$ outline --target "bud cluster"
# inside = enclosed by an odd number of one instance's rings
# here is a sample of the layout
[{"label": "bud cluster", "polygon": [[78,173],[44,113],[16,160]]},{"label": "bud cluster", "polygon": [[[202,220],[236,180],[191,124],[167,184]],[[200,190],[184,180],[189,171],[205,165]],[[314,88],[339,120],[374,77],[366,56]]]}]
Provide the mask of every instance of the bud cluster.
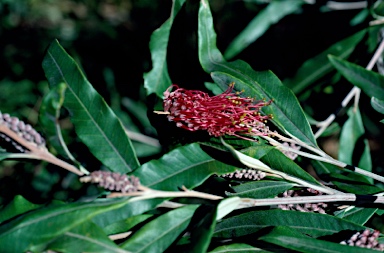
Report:
[{"label": "bud cluster", "polygon": [[[16,117],[12,117],[7,113],[2,114],[0,111],[0,124],[5,126],[13,132],[17,134],[22,138],[27,141],[35,144],[38,146],[45,146],[45,141],[44,139],[31,125],[27,124],[20,120]],[[21,152],[25,152],[24,148],[11,138],[4,133],[0,133],[0,137],[4,139],[6,141],[11,143],[15,148]]]},{"label": "bud cluster", "polygon": [[127,175],[114,172],[102,171],[95,171],[86,176],[81,178],[81,182],[86,182],[97,183],[101,187],[108,190],[121,192],[123,193],[134,192],[138,191],[138,188],[140,184],[139,178],[132,176],[127,176]]},{"label": "bud cluster", "polygon": [[263,179],[266,175],[266,173],[258,170],[250,169],[241,169],[243,170],[238,170],[232,173],[229,173],[221,175],[221,177],[225,178],[236,179],[244,179],[253,180],[257,181]]},{"label": "bud cluster", "polygon": [[[292,160],[295,160],[296,159],[298,155],[295,153],[291,151],[283,150],[282,149],[282,153]],[[284,142],[283,145],[287,147],[291,148],[295,150],[300,150],[300,146],[295,145],[294,143],[290,143]]]},{"label": "bud cluster", "polygon": [[351,246],[355,246],[363,248],[368,248],[377,250],[384,251],[384,244],[380,244],[378,241],[378,238],[380,234],[380,232],[376,230],[372,231],[368,230],[370,229],[366,229],[362,232],[358,232],[354,234],[348,239],[341,242],[339,243],[342,244]]},{"label": "bud cluster", "polygon": [[[273,118],[270,115],[266,116],[261,115],[260,110],[263,106],[269,105],[272,101],[266,102],[261,100],[256,102],[253,98],[239,96],[240,92],[232,93],[234,86],[232,83],[225,92],[216,96],[210,96],[204,92],[196,90],[187,90],[174,85],[168,88],[164,93],[164,100],[163,102],[164,112],[168,113],[168,120],[175,122],[177,126],[190,131],[205,130],[211,135],[217,137],[225,135],[233,135],[237,136],[241,135],[258,136],[269,134],[269,129],[265,124],[268,119]],[[171,92],[170,90],[175,87],[177,89]]]},{"label": "bud cluster", "polygon": [[[325,214],[325,209],[328,205],[325,203],[308,203],[304,204],[279,204],[278,207],[279,208],[283,210],[291,210],[303,212],[315,212]],[[312,196],[322,195],[323,193],[320,192],[316,190],[309,188],[305,188],[307,189],[294,190],[290,190],[286,191],[278,197],[287,198],[293,197]]]}]

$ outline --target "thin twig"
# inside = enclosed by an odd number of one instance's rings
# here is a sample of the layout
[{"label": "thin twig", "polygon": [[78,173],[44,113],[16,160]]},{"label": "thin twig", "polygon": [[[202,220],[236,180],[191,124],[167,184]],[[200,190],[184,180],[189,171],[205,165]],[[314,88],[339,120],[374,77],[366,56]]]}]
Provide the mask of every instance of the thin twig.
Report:
[{"label": "thin twig", "polygon": [[[333,202],[353,202],[357,200],[357,196],[354,194],[347,193],[349,194],[322,195],[318,196],[289,197],[291,198],[269,198],[263,199],[241,198],[241,208],[251,207],[256,206],[267,206],[283,204],[303,204],[310,203]],[[384,197],[378,196],[369,203],[380,204],[384,204]]]},{"label": "thin twig", "polygon": [[182,192],[165,191],[155,190],[148,188],[147,187],[145,191],[129,193],[120,193],[116,192],[109,195],[106,197],[111,198],[129,196],[135,196],[137,197],[133,197],[130,201],[136,201],[145,199],[160,198],[168,198],[183,197],[204,198],[202,199],[217,200],[222,199],[223,197],[205,193],[185,189],[185,187]]},{"label": "thin twig", "polygon": [[[342,108],[346,107],[353,97],[355,97],[354,107],[357,108],[357,106],[359,99],[360,91],[361,93],[360,88],[354,86],[344,99],[341,104]],[[382,40],[379,45],[373,56],[368,64],[366,68],[368,70],[372,70],[373,67],[382,54],[384,50],[384,40]],[[318,127],[320,127],[316,133],[315,134],[315,138],[318,138],[325,130],[334,120],[337,116],[335,114],[331,114],[327,119],[317,124]]]},{"label": "thin twig", "polygon": [[136,141],[156,147],[161,147],[161,146],[158,140],[154,138],[144,135],[140,133],[135,132],[125,129],[127,130],[125,130],[127,134],[130,139]]},{"label": "thin twig", "polygon": [[[384,183],[384,177],[373,173],[354,166],[349,166],[345,163],[337,160],[327,155],[328,156],[318,156],[308,153],[294,149],[290,147],[286,146],[279,142],[269,137],[262,137],[264,138],[270,142],[270,144],[274,146],[281,151],[283,150],[286,151],[294,153],[299,155],[305,157],[315,160],[324,162],[335,165],[344,169],[349,169],[349,167],[352,167],[354,172],[355,172],[362,175],[367,176],[373,179]],[[318,150],[320,153],[324,152],[319,149]],[[306,145],[304,146],[308,147],[310,146]]]}]

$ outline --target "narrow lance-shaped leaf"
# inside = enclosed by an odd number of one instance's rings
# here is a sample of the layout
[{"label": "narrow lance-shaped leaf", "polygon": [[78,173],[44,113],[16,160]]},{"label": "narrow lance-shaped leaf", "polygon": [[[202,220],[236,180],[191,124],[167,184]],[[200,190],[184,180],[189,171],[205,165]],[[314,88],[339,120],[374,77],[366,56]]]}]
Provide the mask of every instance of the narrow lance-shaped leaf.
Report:
[{"label": "narrow lance-shaped leaf", "polygon": [[272,181],[262,180],[264,181],[251,182],[238,185],[232,187],[236,193],[227,193],[228,196],[237,196],[245,198],[266,198],[273,197],[293,187],[293,184],[281,181]]},{"label": "narrow lance-shaped leaf", "polygon": [[254,18],[251,21],[247,26],[230,44],[224,54],[225,58],[228,59],[233,57],[239,53],[250,44],[255,41],[265,33],[272,24],[276,23],[285,16],[299,10],[304,1],[300,0],[295,0],[291,1],[273,1]]},{"label": "narrow lance-shaped leaf", "polygon": [[109,211],[96,216],[91,220],[99,226],[104,228],[114,223],[146,212],[153,209],[163,201],[163,199],[155,198],[157,199],[146,199],[138,201],[130,202],[120,208]]},{"label": "narrow lance-shaped leaf", "polygon": [[121,247],[131,252],[139,253],[150,252],[162,252],[170,246],[173,242],[187,227],[198,205],[191,205],[183,207],[170,211],[151,221],[146,224],[132,235],[129,239],[122,244]]},{"label": "narrow lance-shaped leaf", "polygon": [[87,145],[90,150],[99,160],[113,171],[124,173],[129,172],[137,168],[139,164],[130,140],[127,136],[121,123],[103,99],[91,85],[87,80],[76,63],[65,51],[57,41],[54,41],[48,49],[43,62],[43,67],[47,78],[52,88],[64,82],[67,86],[65,97],[64,106],[71,112],[71,119],[75,127],[76,132],[81,140]]},{"label": "narrow lance-shaped leaf", "polygon": [[223,174],[233,172],[238,168],[217,161],[208,155],[201,149],[199,145],[195,143],[175,149],[158,160],[153,160],[143,165],[132,174],[140,178],[142,185],[155,189],[173,191],[178,190],[178,187],[184,186],[188,188],[193,188],[201,184],[212,174]]},{"label": "narrow lance-shaped leaf", "polygon": [[156,93],[159,97],[163,97],[163,92],[172,84],[169,76],[167,64],[166,60],[167,50],[170,32],[174,19],[178,12],[181,8],[185,1],[186,0],[174,0],[170,17],[161,27],[154,31],[152,35],[151,34],[150,45],[151,54],[153,69],[149,72],[144,74],[144,86],[147,90],[147,95],[152,93]]},{"label": "narrow lance-shaped leaf", "polygon": [[344,210],[339,211],[334,215],[336,216],[355,223],[357,224],[364,225],[375,213],[378,209],[376,208],[368,208],[354,207],[351,209],[346,211]]},{"label": "narrow lance-shaped leaf", "polygon": [[42,205],[35,204],[30,202],[20,195],[16,195],[12,201],[0,209],[0,223],[1,223],[7,220],[27,212],[35,209],[41,206]]},{"label": "narrow lance-shaped leaf", "polygon": [[[364,138],[362,139],[365,133],[362,119],[358,108],[349,108],[348,113],[349,119],[345,123],[342,128],[340,136],[340,140],[338,158],[339,160],[348,164],[357,164],[357,166],[363,169],[368,171],[372,171],[372,163],[368,141]],[[359,145],[363,146],[363,154],[356,154],[355,150]],[[373,183],[373,179],[369,179],[369,182]]]},{"label": "narrow lance-shaped leaf", "polygon": [[325,240],[317,240],[299,233],[295,230],[290,228],[282,227],[277,227],[270,233],[261,237],[260,240],[275,244],[286,248],[300,252],[317,253],[337,253],[341,252],[358,253],[372,253],[376,252],[375,250],[362,248],[360,247],[355,247],[347,245],[342,245],[338,243],[323,241]]},{"label": "narrow lance-shaped leaf", "polygon": [[337,56],[341,58],[347,58],[353,51],[356,46],[364,37],[368,30],[363,30],[358,32],[353,35],[342,40],[334,44],[319,54],[312,58],[305,61],[302,65],[297,71],[293,78],[284,80],[284,84],[288,87],[291,88],[294,93],[299,93],[318,80],[325,75],[331,72],[333,68],[327,57],[330,54]]},{"label": "narrow lance-shaped leaf", "polygon": [[373,71],[368,70],[360,66],[330,55],[328,58],[335,68],[350,82],[354,85],[360,88],[370,97],[375,97],[381,100],[384,100],[384,76],[381,75]]},{"label": "narrow lance-shaped leaf", "polygon": [[309,124],[297,99],[291,91],[283,85],[279,79],[271,72],[256,72],[246,63],[242,61],[226,62],[221,53],[216,46],[216,34],[214,30],[212,17],[207,0],[202,0],[199,11],[199,29],[198,33],[199,39],[199,59],[201,64],[205,71],[211,74],[216,83],[225,91],[230,82],[235,82],[235,89],[240,90],[244,90],[244,95],[260,99],[274,100],[270,106],[264,107],[262,111],[266,114],[273,114],[274,119],[271,121],[275,124],[282,130],[291,133],[304,142],[312,146],[316,146],[316,142]]},{"label": "narrow lance-shaped leaf", "polygon": [[187,248],[188,249],[183,252],[188,253],[203,252],[207,252],[208,247],[209,247],[214,230],[216,222],[217,206],[206,205],[202,205],[195,213],[196,216],[199,217],[193,225],[195,228],[190,233],[190,243]]},{"label": "narrow lance-shaped leaf", "polygon": [[272,226],[287,226],[314,237],[329,235],[345,230],[355,230],[359,231],[365,229],[365,227],[341,219],[336,217],[324,214],[308,213],[292,211],[286,211],[275,209],[274,210],[260,211],[252,211],[226,219],[225,219],[217,224],[214,236],[228,238],[243,236],[249,234],[254,233],[264,228]]},{"label": "narrow lance-shaped leaf", "polygon": [[[42,251],[50,241],[78,225],[89,220],[96,215],[122,206],[128,201],[125,199],[112,199],[114,200],[98,201],[87,203],[76,203],[65,205],[55,206],[36,210],[21,216],[1,226],[0,227],[0,252],[11,252]],[[23,240],[20,240],[21,233],[23,236]]]},{"label": "narrow lance-shaped leaf", "polygon": [[120,253],[130,253],[120,248],[113,242],[107,236],[100,227],[91,222],[85,222],[77,226],[71,230],[66,232],[51,243],[46,248],[52,250],[59,252],[66,253],[79,252]]}]

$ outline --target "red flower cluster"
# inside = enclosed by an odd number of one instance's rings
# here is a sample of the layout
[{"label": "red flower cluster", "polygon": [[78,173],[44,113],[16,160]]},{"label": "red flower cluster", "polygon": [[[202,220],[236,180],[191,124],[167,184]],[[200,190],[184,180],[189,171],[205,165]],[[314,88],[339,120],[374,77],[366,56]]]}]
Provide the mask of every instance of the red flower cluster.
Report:
[{"label": "red flower cluster", "polygon": [[[227,90],[222,94],[215,96],[210,96],[204,92],[196,90],[187,90],[174,85],[170,86],[164,93],[164,100],[163,102],[164,110],[168,115],[168,120],[176,122],[177,126],[190,131],[205,130],[211,135],[218,137],[224,135],[233,135],[243,138],[238,134],[243,134],[255,136],[269,135],[269,129],[265,124],[267,119],[273,118],[271,115],[266,116],[262,116],[259,111],[263,106],[269,105],[271,101],[267,102],[263,101],[255,101],[251,98],[239,97],[240,92],[232,93],[234,84],[230,84]],[[173,88],[177,88],[174,92],[169,91]]]}]

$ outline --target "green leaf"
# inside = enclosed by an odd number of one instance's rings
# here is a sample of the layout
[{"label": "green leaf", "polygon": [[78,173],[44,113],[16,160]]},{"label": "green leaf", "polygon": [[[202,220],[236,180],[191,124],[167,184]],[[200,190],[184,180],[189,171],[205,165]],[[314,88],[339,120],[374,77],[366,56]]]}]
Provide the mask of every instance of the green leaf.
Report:
[{"label": "green leaf", "polygon": [[314,57],[304,62],[302,66],[298,70],[293,78],[284,80],[284,84],[288,87],[291,88],[294,93],[299,93],[318,80],[322,77],[331,72],[333,68],[327,57],[330,54],[337,56],[341,58],[347,58],[351,54],[358,43],[363,39],[365,34],[366,34],[367,30],[362,30],[349,37],[338,42],[334,44],[330,47],[321,53]]},{"label": "green leaf", "polygon": [[274,226],[287,226],[296,229],[301,232],[309,235],[315,237],[323,236],[333,234],[347,229],[354,230],[363,230],[364,227],[341,219],[336,217],[324,214],[307,213],[291,211],[276,210],[260,211],[252,211],[225,219],[217,224],[214,236],[228,238],[237,237],[254,233],[265,227]]},{"label": "green leaf", "polygon": [[362,195],[369,194],[375,194],[380,192],[384,190],[383,189],[377,186],[364,184],[362,183],[356,183],[352,184],[351,181],[338,181],[332,180],[332,183],[341,190],[345,192],[356,194],[364,194]]},{"label": "green leaf", "polygon": [[178,187],[184,186],[188,188],[194,188],[202,183],[211,175],[215,174],[219,175],[234,172],[237,168],[217,161],[205,153],[198,144],[194,143],[173,150],[169,153],[165,155],[158,160],[153,160],[147,163],[143,164],[140,168],[133,172],[134,175],[140,178],[141,184],[154,189],[170,191],[174,191],[178,190]]},{"label": "green leaf", "polygon": [[172,83],[168,73],[167,61],[166,60],[168,43],[169,39],[170,32],[174,19],[178,12],[181,8],[185,1],[186,0],[174,0],[172,8],[170,17],[161,27],[154,31],[152,35],[151,34],[150,45],[152,63],[153,69],[149,72],[144,74],[144,86],[147,91],[147,95],[154,93],[156,93],[158,97],[162,97],[164,92]]},{"label": "green leaf", "polygon": [[267,31],[270,26],[276,23],[285,16],[295,12],[295,11],[299,10],[304,1],[298,0],[292,1],[274,1],[270,3],[267,7],[259,12],[255,18],[253,18],[247,26],[229,45],[224,54],[225,58],[229,59],[235,56],[242,51],[242,50],[255,41],[260,37]]},{"label": "green leaf", "polygon": [[384,114],[384,101],[376,98],[377,97],[372,97],[371,100],[371,105],[373,108],[374,109],[378,112],[382,114]]},{"label": "green leaf", "polygon": [[228,245],[220,246],[209,252],[210,253],[235,253],[239,252],[244,253],[255,253],[253,252],[262,253],[266,253],[271,252],[265,250],[253,247],[247,244],[239,243],[236,243]]},{"label": "green leaf", "polygon": [[337,212],[335,216],[352,222],[360,225],[364,225],[375,213],[378,209],[376,208],[363,208],[355,207],[347,211],[342,210]]},{"label": "green leaf", "polygon": [[203,212],[203,216],[198,219],[193,225],[197,227],[191,232],[190,243],[187,250],[183,252],[189,253],[202,252],[207,252],[208,247],[209,247],[214,230],[216,223],[217,206],[211,207],[213,206],[202,206],[196,211],[195,216],[199,213]]},{"label": "green leaf", "polygon": [[[357,142],[364,136],[365,132],[360,112],[358,108],[351,108],[347,111],[349,118],[345,123],[342,128],[340,136],[340,142],[339,147],[338,160],[339,160],[348,164],[354,164],[358,163],[357,166],[367,171],[372,171],[372,163],[368,141],[364,138],[362,142]],[[359,158],[355,153],[355,149],[359,147],[357,144],[364,145],[364,151]],[[373,184],[373,179],[370,179],[369,182]]]},{"label": "green leaf", "polygon": [[38,205],[30,202],[20,195],[16,195],[13,200],[5,206],[1,208],[0,213],[0,223],[10,219],[19,215],[35,209],[40,207],[42,205]]},{"label": "green leaf", "polygon": [[290,133],[311,146],[316,146],[316,142],[309,124],[297,99],[291,91],[283,85],[279,79],[271,72],[256,72],[246,63],[242,61],[226,62],[216,46],[216,34],[214,30],[212,17],[207,0],[202,0],[200,5],[199,14],[199,27],[198,31],[199,45],[199,59],[202,66],[206,72],[210,73],[215,82],[225,90],[231,82],[236,82],[235,90],[244,90],[244,95],[260,99],[264,98],[268,100],[275,100],[271,105],[263,108],[263,113],[268,114],[273,114],[274,118],[272,122],[282,130]]},{"label": "green leaf", "polygon": [[161,199],[147,199],[145,200],[136,201],[132,202],[129,202],[125,205],[117,209],[112,210],[108,212],[105,212],[93,218],[93,222],[99,226],[104,228],[112,224],[143,213],[153,209],[159,204],[165,200]]},{"label": "green leaf", "polygon": [[381,100],[384,100],[384,76],[373,71],[368,70],[360,66],[341,59],[335,56],[329,55],[328,57],[330,61],[337,70],[350,82],[354,85],[360,88],[370,97],[375,97]]},{"label": "green leaf", "polygon": [[259,238],[261,240],[281,246],[298,252],[315,253],[338,253],[342,252],[357,253],[371,253],[375,252],[375,250],[358,247],[352,247],[348,245],[342,245],[338,243],[330,242],[319,240],[304,236],[293,229],[282,227],[277,227],[270,233]]},{"label": "green leaf", "polygon": [[141,214],[143,215],[138,215],[110,224],[107,226],[103,228],[104,232],[109,235],[112,234],[116,234],[126,232],[138,224],[152,217],[154,215],[146,214]]},{"label": "green leaf", "polygon": [[237,196],[245,198],[268,198],[273,197],[293,187],[293,184],[281,181],[271,181],[263,180],[263,181],[244,183],[240,185],[231,187],[235,190],[236,193],[227,193],[228,196]]},{"label": "green leaf", "polygon": [[176,239],[187,227],[198,205],[190,205],[170,211],[151,221],[146,224],[132,235],[120,246],[125,249],[131,252],[162,252],[170,246]]},{"label": "green leaf", "polygon": [[[50,241],[77,226],[80,224],[89,220],[96,215],[104,212],[118,208],[126,204],[127,199],[111,199],[113,200],[96,201],[88,203],[76,203],[56,206],[39,209],[18,217],[0,227],[0,252],[15,252],[38,251],[42,251]],[[23,240],[19,240],[21,235],[23,235]]]},{"label": "green leaf", "polygon": [[122,253],[128,253],[128,252],[118,247],[115,243],[110,240],[100,227],[91,222],[85,222],[71,230],[66,232],[54,241],[47,246],[47,248],[56,252],[68,253],[77,252],[103,252],[107,253],[111,252]]},{"label": "green leaf", "polygon": [[87,80],[74,60],[70,57],[56,40],[50,46],[43,61],[43,69],[52,89],[64,82],[67,86],[65,97],[64,106],[70,111],[73,124],[79,137],[88,147],[93,154],[105,165],[113,171],[124,173],[129,172],[139,167],[139,164],[131,143],[125,132],[121,123],[100,95],[96,91]]}]

